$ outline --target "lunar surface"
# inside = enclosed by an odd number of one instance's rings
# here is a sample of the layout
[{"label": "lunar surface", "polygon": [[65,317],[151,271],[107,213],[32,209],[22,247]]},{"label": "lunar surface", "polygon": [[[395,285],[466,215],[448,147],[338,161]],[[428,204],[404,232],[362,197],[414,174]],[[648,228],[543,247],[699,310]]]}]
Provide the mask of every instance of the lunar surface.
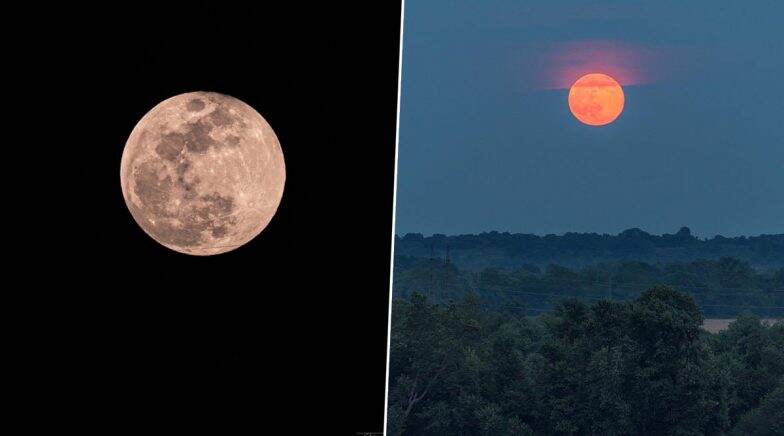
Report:
[{"label": "lunar surface", "polygon": [[579,121],[592,126],[602,126],[612,122],[622,113],[624,106],[624,93],[619,83],[611,77],[601,73],[592,73],[581,77],[571,86],[568,98],[568,102],[571,112]]},{"label": "lunar surface", "polygon": [[232,250],[250,241],[268,225],[279,206],[284,188],[286,172],[282,150],[274,131],[259,113],[238,99],[217,93],[194,92],[175,96],[160,103],[147,113],[134,128],[124,148],[121,165],[121,186],[125,201],[134,219],[145,232],[162,245],[179,252],[194,255],[214,255]]}]

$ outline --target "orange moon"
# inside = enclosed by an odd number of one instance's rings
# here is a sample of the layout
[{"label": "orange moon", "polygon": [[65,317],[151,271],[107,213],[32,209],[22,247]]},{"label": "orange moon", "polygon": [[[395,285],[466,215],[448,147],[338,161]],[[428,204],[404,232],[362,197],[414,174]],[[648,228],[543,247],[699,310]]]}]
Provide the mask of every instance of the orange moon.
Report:
[{"label": "orange moon", "polygon": [[619,83],[610,76],[599,73],[592,73],[580,77],[570,88],[568,99],[569,108],[574,116],[583,123],[593,126],[601,126],[613,122],[624,109],[624,93]]}]

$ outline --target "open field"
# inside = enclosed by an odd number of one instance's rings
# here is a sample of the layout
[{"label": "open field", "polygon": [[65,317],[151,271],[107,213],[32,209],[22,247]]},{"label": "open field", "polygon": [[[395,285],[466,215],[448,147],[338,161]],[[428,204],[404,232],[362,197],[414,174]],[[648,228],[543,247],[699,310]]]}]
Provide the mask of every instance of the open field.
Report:
[{"label": "open field", "polygon": [[[717,333],[726,329],[727,329],[730,323],[736,319],[733,318],[731,319],[705,319],[703,323],[702,328],[712,333]],[[762,320],[764,323],[773,324],[777,322],[781,322],[781,319],[771,318],[763,318]]]}]

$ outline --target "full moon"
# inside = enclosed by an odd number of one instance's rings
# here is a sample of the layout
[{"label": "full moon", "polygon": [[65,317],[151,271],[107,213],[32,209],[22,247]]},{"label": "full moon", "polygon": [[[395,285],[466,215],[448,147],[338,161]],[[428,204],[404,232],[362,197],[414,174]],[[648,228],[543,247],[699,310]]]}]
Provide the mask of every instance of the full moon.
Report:
[{"label": "full moon", "polygon": [[174,96],[156,105],[134,127],[123,151],[120,173],[121,186],[126,205],[139,226],[157,242],[175,251],[193,255],[214,255],[232,250],[245,244],[262,232],[274,216],[282,198],[286,174],[282,150],[274,131],[262,116],[247,104],[230,96],[207,92],[194,92]]},{"label": "full moon", "polygon": [[622,112],[624,105],[624,93],[619,83],[611,77],[601,73],[592,73],[580,77],[570,88],[568,99],[569,108],[574,116],[583,123],[594,126],[601,126],[613,122]]}]

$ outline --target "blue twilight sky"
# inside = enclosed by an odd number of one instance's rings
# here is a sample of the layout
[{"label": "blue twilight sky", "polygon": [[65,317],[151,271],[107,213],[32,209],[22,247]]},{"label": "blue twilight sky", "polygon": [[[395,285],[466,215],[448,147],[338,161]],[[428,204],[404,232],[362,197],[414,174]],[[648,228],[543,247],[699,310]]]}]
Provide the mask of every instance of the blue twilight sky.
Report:
[{"label": "blue twilight sky", "polygon": [[[689,226],[694,234],[705,237],[784,233],[784,20],[784,1],[526,1],[408,0],[405,5],[397,200],[396,234],[411,232],[457,234],[495,230],[538,234],[574,232],[616,233],[635,226],[652,233],[674,233],[682,226]],[[544,82],[562,81],[587,56],[593,70],[605,64],[613,74],[624,76],[625,110],[613,124],[598,128],[580,124],[568,111],[568,89],[548,86]]]}]

